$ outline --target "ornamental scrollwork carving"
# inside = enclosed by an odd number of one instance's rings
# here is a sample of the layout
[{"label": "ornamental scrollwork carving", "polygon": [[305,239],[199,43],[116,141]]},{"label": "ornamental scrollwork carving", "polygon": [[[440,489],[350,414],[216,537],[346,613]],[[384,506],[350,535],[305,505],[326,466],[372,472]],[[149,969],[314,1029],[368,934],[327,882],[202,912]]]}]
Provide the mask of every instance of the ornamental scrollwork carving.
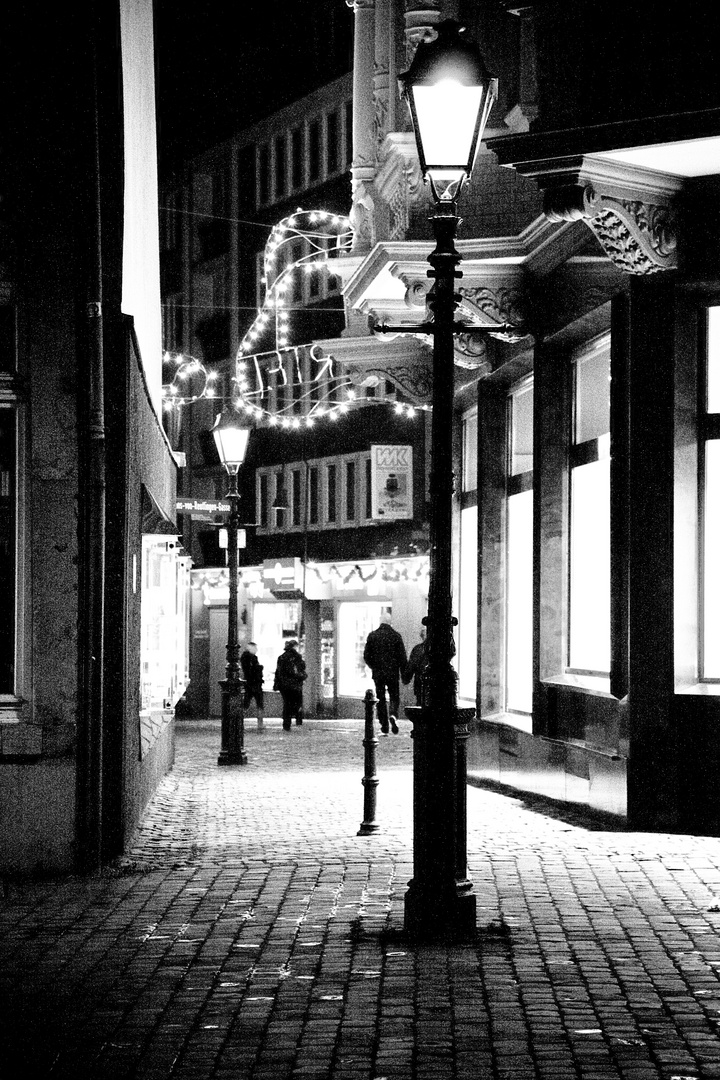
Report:
[{"label": "ornamental scrollwork carving", "polygon": [[369,379],[374,377],[382,381],[389,381],[417,404],[421,404],[429,402],[432,396],[432,373],[430,367],[417,364],[397,364],[389,363],[386,367],[378,366],[347,367],[346,372],[353,385],[362,386]]},{"label": "ornamental scrollwork carving", "polygon": [[491,365],[487,352],[487,344],[484,336],[470,333],[457,333],[454,339],[454,362],[456,367],[485,374],[491,372]]},{"label": "ornamental scrollwork carving", "polygon": [[619,269],[627,273],[643,275],[677,268],[677,238],[671,205],[654,204],[602,195],[591,184],[564,187],[548,190],[545,199],[545,213],[550,221],[573,220],[585,220],[596,236],[608,257]]},{"label": "ornamental scrollwork carving", "polygon": [[369,186],[360,181],[353,192],[351,209],[349,219],[353,229],[353,251],[363,251],[370,250],[375,241],[374,228],[374,213],[375,203]]},{"label": "ornamental scrollwork carving", "polygon": [[521,296],[518,290],[510,287],[502,287],[495,289],[485,287],[465,288],[461,287],[459,291],[461,296],[460,317],[464,315],[472,317],[479,312],[487,319],[499,323],[523,324]]}]

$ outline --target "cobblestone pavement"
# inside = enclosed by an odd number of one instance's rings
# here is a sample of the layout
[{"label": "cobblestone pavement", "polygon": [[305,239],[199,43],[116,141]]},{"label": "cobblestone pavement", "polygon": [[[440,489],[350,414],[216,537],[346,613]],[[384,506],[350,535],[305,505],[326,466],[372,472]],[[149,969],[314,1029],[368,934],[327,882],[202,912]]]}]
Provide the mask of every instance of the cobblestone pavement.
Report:
[{"label": "cobblestone pavement", "polygon": [[285,734],[274,720],[259,731],[251,719],[246,730],[247,767],[217,768],[219,733],[216,723],[178,723],[176,766],[160,787],[126,860],[103,875],[31,883],[5,882],[0,911],[0,1077],[112,1080],[119,1077],[248,1080],[535,1080],[669,1080],[720,1077],[720,840],[616,831],[574,813],[548,812],[548,804],[475,787],[468,791],[468,859],[478,899],[478,939],[468,946],[411,946],[402,934],[403,898],[411,870],[411,742],[407,725],[378,745],[378,833],[363,838],[356,834],[362,818],[362,725],[354,721],[310,722]]}]

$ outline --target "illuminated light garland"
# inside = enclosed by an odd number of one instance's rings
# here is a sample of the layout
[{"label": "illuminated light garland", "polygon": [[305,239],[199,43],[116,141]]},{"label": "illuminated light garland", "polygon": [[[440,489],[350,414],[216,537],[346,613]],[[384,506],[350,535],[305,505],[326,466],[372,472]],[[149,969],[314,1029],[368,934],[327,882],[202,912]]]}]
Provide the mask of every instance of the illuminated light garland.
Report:
[{"label": "illuminated light garland", "polygon": [[[374,559],[365,573],[360,563],[353,564],[349,569],[335,563],[328,565],[308,562],[307,567],[322,585],[350,586],[354,579],[358,580],[357,589],[375,581],[392,584],[403,582],[414,584],[421,582],[429,576],[429,556],[418,555]],[[224,567],[193,572],[191,576],[191,588],[205,592],[225,588],[228,583],[228,570]],[[258,586],[262,580],[262,567],[239,568],[239,583],[247,588]],[[327,565],[327,573],[322,571]]]},{"label": "illuminated light garland", "polygon": [[[214,384],[220,373],[208,368],[197,358],[183,354],[165,354],[165,362],[177,365],[172,381],[163,387],[163,409],[169,412],[203,399],[229,401],[234,408],[258,421],[290,431],[312,428],[319,419],[336,422],[354,406],[392,405],[396,415],[412,419],[420,412],[430,411],[431,405],[417,405],[358,396],[349,378],[334,375],[332,357],[317,356],[318,345],[310,346],[310,356],[319,365],[316,374],[306,383],[308,389],[275,413],[253,400],[265,397],[269,389],[263,377],[260,359],[272,356],[277,365],[266,370],[265,375],[281,378],[282,386],[303,384],[299,350],[305,346],[289,346],[289,315],[285,299],[295,272],[301,270],[308,274],[329,268],[329,250],[348,251],[353,234],[348,218],[322,210],[307,211],[299,208],[274,226],[265,247],[262,280],[266,290],[263,306],[242,339],[236,353],[234,384],[236,390],[230,397],[217,394]],[[299,258],[276,271],[277,260],[283,248],[300,240],[311,249]],[[275,323],[275,350],[253,351]],[[195,375],[200,385],[189,394],[184,388]],[[254,367],[255,389],[250,386],[248,366]],[[295,364],[297,378],[288,377],[285,361],[291,370]],[[332,400],[342,390],[346,396],[341,402]],[[335,241],[332,249],[325,246],[329,238]]]},{"label": "illuminated light garland", "polygon": [[[307,274],[329,269],[329,250],[350,250],[353,235],[349,218],[323,210],[308,211],[298,208],[294,213],[284,218],[273,227],[265,247],[262,283],[266,286],[263,307],[240,343],[237,353],[238,358],[254,349],[255,343],[267,333],[274,320],[275,344],[280,349],[289,344],[289,315],[286,302],[286,295],[294,281],[295,272],[301,269]],[[284,247],[302,241],[309,249],[305,254],[282,267],[278,267],[279,255]],[[334,239],[333,249],[326,246],[329,239]]]},{"label": "illuminated light garland", "polygon": [[[332,357],[314,356],[313,351],[320,346],[312,345],[310,349],[311,358],[322,366],[320,372],[306,383],[309,389],[275,413],[252,399],[266,395],[268,389],[262,376],[261,361],[271,356],[277,364],[264,374],[281,376],[283,387],[290,383],[283,361],[286,356],[289,364],[299,365],[299,346],[246,356],[236,364],[236,374],[232,381],[236,392],[228,396],[219,394],[213,385],[221,373],[206,368],[198,358],[182,354],[164,356],[167,362],[176,364],[173,380],[163,388],[165,410],[170,411],[203,399],[213,399],[231,404],[234,408],[257,421],[289,431],[313,428],[318,421],[327,420],[336,422],[353,408],[384,405],[392,408],[396,415],[414,419],[418,413],[432,411],[429,404],[413,404],[361,396],[348,377],[334,375]],[[197,376],[201,383],[195,393],[185,393],[182,387],[191,376]],[[252,389],[248,375],[248,366],[253,366],[257,389]],[[342,391],[346,398],[337,402],[330,399]],[[298,407],[306,409],[301,415],[295,411]]]}]

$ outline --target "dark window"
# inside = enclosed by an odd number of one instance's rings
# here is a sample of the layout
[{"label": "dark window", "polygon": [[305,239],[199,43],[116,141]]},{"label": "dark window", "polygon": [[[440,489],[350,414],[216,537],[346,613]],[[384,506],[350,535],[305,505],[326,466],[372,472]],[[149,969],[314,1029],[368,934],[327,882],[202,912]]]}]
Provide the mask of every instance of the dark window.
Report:
[{"label": "dark window", "polygon": [[277,199],[281,199],[286,192],[287,180],[287,173],[285,151],[286,153],[286,145],[284,135],[275,139],[275,194]]},{"label": "dark window", "polygon": [[371,461],[368,457],[365,462],[365,516],[368,520],[372,518],[372,476]]},{"label": "dark window", "polygon": [[327,521],[333,524],[337,519],[336,501],[337,493],[337,466],[333,464],[327,465]]},{"label": "dark window", "polygon": [[267,474],[261,474],[259,480],[259,507],[258,522],[261,527],[266,527],[268,522],[268,478]]},{"label": "dark window", "polygon": [[265,144],[259,147],[258,156],[258,200],[260,204],[268,203],[270,195],[270,163],[269,146]]},{"label": "dark window", "polygon": [[308,471],[308,519],[310,524],[318,524],[318,471],[317,467],[310,467]]},{"label": "dark window", "polygon": [[292,524],[296,526],[302,524],[301,476],[301,472],[297,470],[293,470],[291,474],[291,480],[292,520]]},{"label": "dark window", "polygon": [[292,159],[291,164],[292,172],[291,181],[293,190],[303,187],[304,162],[303,157],[303,132],[301,128],[293,130],[291,137],[291,151]]},{"label": "dark window", "polygon": [[15,307],[7,304],[0,306],[0,372],[13,372],[16,368],[16,326]]},{"label": "dark window", "polygon": [[256,207],[256,158],[254,146],[243,148],[238,155],[238,208],[242,216]]},{"label": "dark window", "polygon": [[338,114],[334,112],[328,115],[327,120],[327,168],[328,174],[332,174],[338,171],[339,153],[340,149],[339,142],[339,119]]},{"label": "dark window", "polygon": [[354,462],[346,462],[346,468],[345,509],[345,515],[347,521],[355,521],[355,505],[356,507],[355,494],[356,466]]},{"label": "dark window", "polygon": [[321,138],[320,121],[316,120],[309,126],[309,146],[308,150],[309,162],[309,178],[310,182],[318,180],[320,176],[320,158]]},{"label": "dark window", "polygon": [[214,216],[222,217],[226,215],[225,183],[223,175],[219,174],[215,174],[212,178],[212,212]]}]

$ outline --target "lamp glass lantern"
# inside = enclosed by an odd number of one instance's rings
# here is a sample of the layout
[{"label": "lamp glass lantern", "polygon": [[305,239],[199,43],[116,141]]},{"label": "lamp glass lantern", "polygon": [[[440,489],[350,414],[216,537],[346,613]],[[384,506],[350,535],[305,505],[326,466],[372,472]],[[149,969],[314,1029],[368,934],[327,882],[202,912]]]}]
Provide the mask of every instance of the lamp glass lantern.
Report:
[{"label": "lamp glass lantern", "polygon": [[226,409],[216,417],[212,432],[220,459],[222,464],[230,476],[237,476],[240,468],[244,461],[251,429],[243,424],[236,415]]},{"label": "lamp glass lantern", "polygon": [[477,152],[490,111],[497,96],[497,80],[489,75],[484,62],[476,46],[462,38],[463,27],[453,20],[446,20],[437,26],[437,36],[433,41],[421,41],[408,71],[399,77],[401,93],[409,105],[423,176],[430,182],[434,198],[439,202],[451,202],[455,200],[463,184],[471,175]]}]

